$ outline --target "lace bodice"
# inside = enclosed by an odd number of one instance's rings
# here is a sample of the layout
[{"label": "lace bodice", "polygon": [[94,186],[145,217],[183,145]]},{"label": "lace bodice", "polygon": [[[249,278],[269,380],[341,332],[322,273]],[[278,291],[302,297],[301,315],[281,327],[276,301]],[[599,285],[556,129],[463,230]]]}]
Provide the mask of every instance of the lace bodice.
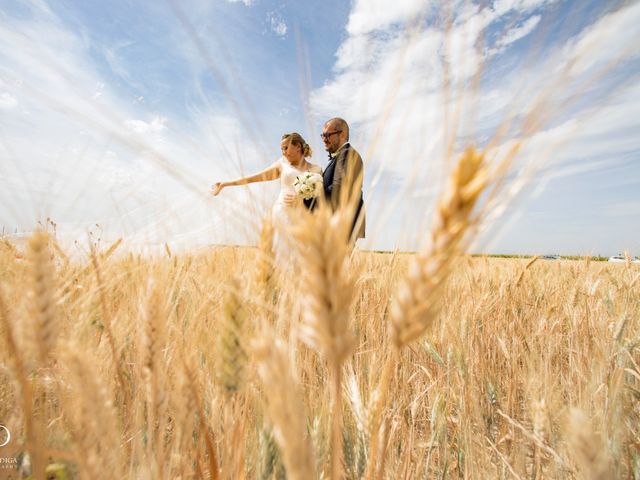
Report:
[{"label": "lace bodice", "polygon": [[297,201],[287,206],[284,202],[284,198],[286,194],[291,193],[296,194],[293,185],[296,177],[307,171],[322,173],[322,169],[318,165],[312,164],[308,167],[303,169],[296,168],[289,163],[283,156],[279,161],[281,165],[281,173],[280,180],[281,188],[277,199],[272,209],[272,219],[274,223],[274,228],[273,248],[275,255],[277,264],[282,268],[290,268],[292,264],[292,255],[293,247],[291,243],[292,239],[291,227],[299,220],[298,214],[303,210],[303,204],[302,200],[299,196]]},{"label": "lace bodice", "polygon": [[322,173],[319,166],[312,164],[310,168],[299,169],[293,166],[283,157],[280,160],[282,168],[280,177],[281,183],[281,187],[276,204],[284,205],[283,200],[286,193],[295,193],[293,186],[296,177],[307,171]]}]

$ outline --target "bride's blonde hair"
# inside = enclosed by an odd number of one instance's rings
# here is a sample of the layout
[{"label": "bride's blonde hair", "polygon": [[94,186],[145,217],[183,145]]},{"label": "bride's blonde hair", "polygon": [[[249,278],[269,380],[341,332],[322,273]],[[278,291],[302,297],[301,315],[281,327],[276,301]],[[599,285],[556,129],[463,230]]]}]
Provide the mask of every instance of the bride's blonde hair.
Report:
[{"label": "bride's blonde hair", "polygon": [[294,145],[300,145],[302,150],[303,157],[312,157],[312,150],[310,146],[306,142],[300,134],[296,132],[291,132],[293,133],[288,133],[283,135],[281,140],[289,139],[290,143]]}]

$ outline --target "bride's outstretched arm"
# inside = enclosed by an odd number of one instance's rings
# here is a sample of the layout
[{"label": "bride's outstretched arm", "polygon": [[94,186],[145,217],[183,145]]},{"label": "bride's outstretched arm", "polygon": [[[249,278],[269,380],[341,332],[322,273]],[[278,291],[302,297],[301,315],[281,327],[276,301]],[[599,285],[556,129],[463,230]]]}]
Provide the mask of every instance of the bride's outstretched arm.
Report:
[{"label": "bride's outstretched arm", "polygon": [[278,161],[259,173],[249,176],[226,182],[218,182],[212,185],[211,192],[214,196],[218,195],[223,188],[231,186],[245,185],[247,184],[274,180],[280,177],[281,171],[280,161]]}]

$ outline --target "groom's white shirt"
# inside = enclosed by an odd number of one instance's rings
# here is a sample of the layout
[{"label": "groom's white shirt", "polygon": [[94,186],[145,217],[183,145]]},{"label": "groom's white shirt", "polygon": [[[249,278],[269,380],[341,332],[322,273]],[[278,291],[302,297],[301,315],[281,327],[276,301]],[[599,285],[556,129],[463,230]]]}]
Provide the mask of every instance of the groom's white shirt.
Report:
[{"label": "groom's white shirt", "polygon": [[330,154],[331,159],[332,158],[335,158],[343,148],[343,147],[349,143],[349,141],[348,141],[344,143],[332,154]]}]

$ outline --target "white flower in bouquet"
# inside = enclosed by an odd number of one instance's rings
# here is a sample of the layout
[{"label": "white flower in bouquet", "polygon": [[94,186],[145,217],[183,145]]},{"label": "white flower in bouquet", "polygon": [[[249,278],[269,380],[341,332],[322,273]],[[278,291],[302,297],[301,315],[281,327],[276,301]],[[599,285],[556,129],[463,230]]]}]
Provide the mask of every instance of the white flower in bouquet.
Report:
[{"label": "white flower in bouquet", "polygon": [[296,177],[293,186],[296,194],[306,200],[309,200],[317,197],[321,194],[323,186],[323,178],[320,174],[308,171]]}]

